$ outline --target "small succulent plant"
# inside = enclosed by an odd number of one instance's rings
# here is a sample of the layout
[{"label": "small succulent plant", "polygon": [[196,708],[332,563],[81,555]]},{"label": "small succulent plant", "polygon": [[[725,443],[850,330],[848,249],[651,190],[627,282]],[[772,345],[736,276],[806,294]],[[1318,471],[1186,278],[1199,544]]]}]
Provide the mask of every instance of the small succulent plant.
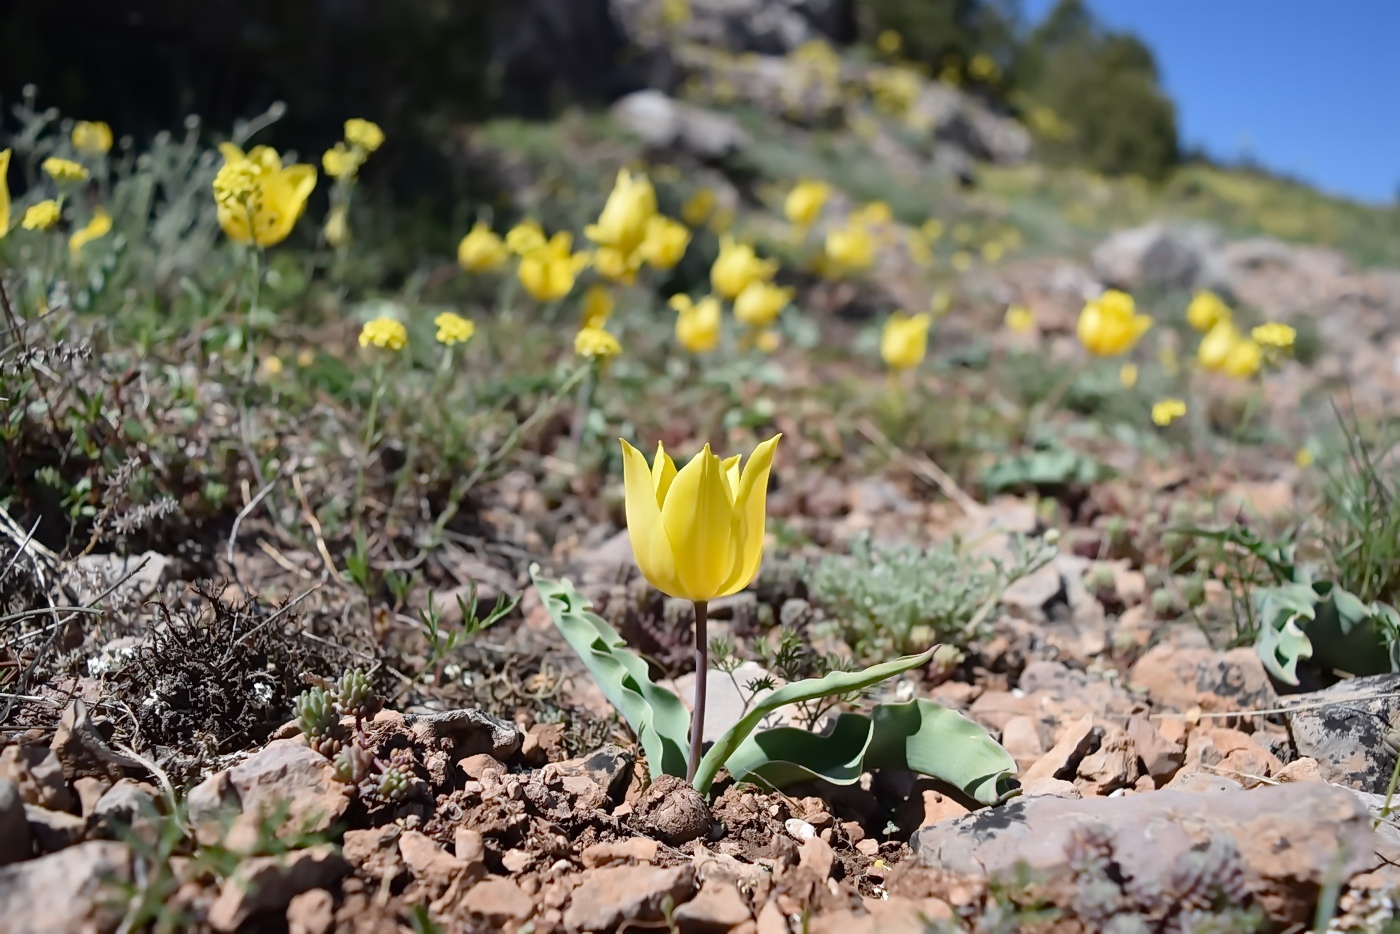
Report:
[{"label": "small succulent plant", "polygon": [[367,675],[361,669],[353,669],[344,673],[333,686],[332,691],[336,708],[342,715],[354,717],[358,720],[371,718],[382,707],[382,702],[377,698]]},{"label": "small succulent plant", "polygon": [[340,716],[330,695],[322,688],[314,687],[297,696],[294,702],[294,710],[297,726],[306,737],[311,748],[331,759],[342,750],[346,733],[340,724]]}]

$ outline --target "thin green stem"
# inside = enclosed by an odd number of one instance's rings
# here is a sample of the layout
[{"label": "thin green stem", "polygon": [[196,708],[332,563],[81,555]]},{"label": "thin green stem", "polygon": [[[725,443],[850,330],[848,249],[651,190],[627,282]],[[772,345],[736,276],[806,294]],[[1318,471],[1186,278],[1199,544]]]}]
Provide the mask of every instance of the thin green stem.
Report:
[{"label": "thin green stem", "polygon": [[706,601],[695,601],[695,637],[696,682],[690,730],[690,749],[686,780],[693,783],[701,759],[707,696],[708,654],[707,621],[708,606]]},{"label": "thin green stem", "polygon": [[376,363],[372,377],[373,387],[370,405],[367,413],[364,440],[364,453],[358,463],[354,498],[352,504],[352,512],[357,530],[360,522],[361,506],[365,481],[365,467],[372,453],[380,398],[383,393],[383,380],[384,364],[381,360]]}]

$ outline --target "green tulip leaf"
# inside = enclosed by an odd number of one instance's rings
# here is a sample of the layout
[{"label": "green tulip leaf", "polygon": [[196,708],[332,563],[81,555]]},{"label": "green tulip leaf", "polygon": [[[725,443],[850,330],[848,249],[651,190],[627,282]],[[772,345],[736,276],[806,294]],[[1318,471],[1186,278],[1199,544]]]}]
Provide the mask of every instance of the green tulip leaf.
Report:
[{"label": "green tulip leaf", "polygon": [[693,781],[694,787],[703,794],[708,792],[718,772],[744,741],[750,737],[765,718],[783,706],[858,691],[901,673],[926,664],[932,657],[936,646],[923,653],[902,657],[855,672],[833,672],[821,678],[804,680],[783,686],[755,703],[747,713],[715,742],[702,758]]},{"label": "green tulip leaf", "polygon": [[1303,629],[1316,617],[1316,595],[1310,586],[1302,584],[1289,584],[1277,587],[1256,589],[1253,595],[1261,623],[1256,638],[1256,652],[1267,671],[1282,682],[1295,686],[1299,684],[1297,666],[1300,660],[1311,658],[1313,654],[1313,644]]},{"label": "green tulip leaf", "polygon": [[986,805],[998,803],[1014,791],[1009,782],[1015,771],[1015,761],[982,727],[959,714],[922,698],[908,703],[875,705],[871,715],[841,713],[827,732],[817,733],[788,726],[756,732],[741,743],[725,764],[733,777],[780,789],[798,782],[819,779],[838,785],[855,784],[864,772],[879,768],[896,768],[922,773],[948,783],[973,800]]},{"label": "green tulip leaf", "polygon": [[687,771],[687,749],[690,715],[677,694],[651,681],[647,662],[628,648],[617,631],[591,609],[591,604],[568,580],[554,581],[541,577],[536,566],[531,566],[532,579],[556,627],[593,675],[604,695],[626,721],[638,738],[653,774],[685,775]]}]

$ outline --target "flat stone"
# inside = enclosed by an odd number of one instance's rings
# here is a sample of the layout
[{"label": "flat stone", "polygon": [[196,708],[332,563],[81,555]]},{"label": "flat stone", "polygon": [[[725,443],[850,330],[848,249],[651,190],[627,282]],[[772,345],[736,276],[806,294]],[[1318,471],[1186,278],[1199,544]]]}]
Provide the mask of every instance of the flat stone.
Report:
[{"label": "flat stone", "polygon": [[751,920],[752,914],[747,903],[734,882],[726,879],[709,879],[704,882],[695,897],[679,906],[674,913],[673,918],[683,934],[720,934]]},{"label": "flat stone", "polygon": [[25,806],[14,783],[8,779],[0,778],[0,866],[28,859],[32,854],[33,845],[25,810]]},{"label": "flat stone", "polygon": [[0,750],[0,779],[9,780],[16,788],[21,800],[25,803],[53,810],[72,811],[74,802],[57,755],[46,747],[29,745],[11,744]]},{"label": "flat stone", "polygon": [[1080,761],[1089,753],[1103,729],[1095,726],[1092,717],[1086,717],[1067,724],[1062,728],[1053,748],[1026,771],[1021,781],[1029,783],[1043,778],[1074,779]]},{"label": "flat stone", "polygon": [[1400,674],[1384,674],[1343,681],[1317,692],[1291,695],[1287,702],[1299,708],[1286,716],[1298,754],[1316,760],[1319,773],[1326,781],[1373,793],[1385,793],[1395,762],[1395,756],[1385,744],[1385,736],[1392,720],[1400,720],[1400,697],[1387,696],[1400,691]]},{"label": "flat stone", "polygon": [[590,845],[581,852],[580,858],[585,868],[595,868],[616,863],[636,862],[641,863],[651,863],[655,861],[660,846],[656,840],[646,837],[633,837],[623,841],[605,842]]},{"label": "flat stone", "polygon": [[406,715],[403,720],[418,742],[427,747],[447,752],[452,762],[480,753],[486,753],[503,762],[510,760],[521,747],[523,735],[515,724],[474,708],[463,708],[448,711]]},{"label": "flat stone", "polygon": [[611,931],[626,921],[641,922],[655,922],[663,919],[663,908],[668,899],[675,906],[689,899],[695,888],[694,868],[688,864],[675,867],[625,866],[607,867],[585,871],[564,914],[564,925],[570,932],[588,932]]},{"label": "flat stone", "polygon": [[321,844],[276,856],[244,858],[232,875],[221,883],[218,895],[209,910],[208,922],[215,931],[233,932],[255,915],[268,912],[283,912],[296,894],[331,885],[349,870],[348,865],[332,844]]},{"label": "flat stone", "polygon": [[294,896],[288,904],[287,913],[288,934],[329,934],[334,925],[334,898],[330,892],[324,889],[313,889]]},{"label": "flat stone", "polygon": [[441,894],[448,886],[456,875],[465,868],[466,864],[456,858],[423,833],[415,830],[406,830],[399,836],[398,843],[399,852],[415,880],[434,894]]},{"label": "flat stone", "polygon": [[[233,849],[247,849],[257,838],[260,822],[277,813],[285,816],[277,831],[279,837],[326,830],[345,813],[350,800],[351,788],[337,780],[329,760],[295,740],[275,740],[244,761],[201,782],[188,795],[189,814],[199,840],[206,845],[220,843]],[[230,815],[236,816],[230,829],[225,822]]]},{"label": "flat stone", "polygon": [[1159,785],[1168,782],[1185,761],[1185,750],[1183,746],[1168,739],[1150,720],[1142,716],[1133,716],[1128,720],[1127,733],[1132,739],[1135,750],[1143,765],[1147,775],[1151,776]]},{"label": "flat stone", "polygon": [[120,899],[113,898],[114,886],[132,882],[134,857],[126,844],[110,841],[90,841],[44,856],[0,868],[0,905],[4,905],[4,928],[7,934],[54,934],[72,931],[114,931],[122,918],[123,906]]},{"label": "flat stone", "polygon": [[535,910],[535,901],[523,891],[513,879],[502,877],[491,877],[478,882],[466,891],[459,904],[462,912],[498,929],[510,922],[522,922],[528,919]]},{"label": "flat stone", "polygon": [[41,852],[53,853],[72,846],[84,838],[87,828],[87,822],[78,816],[62,811],[54,811],[32,805],[24,805],[24,811],[31,837]]}]

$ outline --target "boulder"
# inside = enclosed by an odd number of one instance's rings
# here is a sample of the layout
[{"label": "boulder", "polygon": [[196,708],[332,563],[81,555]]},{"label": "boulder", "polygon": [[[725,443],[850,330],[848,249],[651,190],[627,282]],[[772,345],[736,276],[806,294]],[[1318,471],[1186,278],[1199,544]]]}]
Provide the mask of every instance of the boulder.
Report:
[{"label": "boulder", "polygon": [[1113,234],[1093,251],[1092,260],[1097,276],[1110,285],[1128,290],[1144,288],[1209,289],[1228,291],[1229,280],[1228,269],[1223,262],[1221,244],[1213,234],[1203,229],[1154,223]]},{"label": "boulder", "polygon": [[678,101],[658,90],[641,90],[617,100],[612,109],[613,118],[620,126],[641,138],[650,150],[681,152],[707,162],[720,161],[746,148],[749,143],[749,136],[734,118],[705,108]]}]

